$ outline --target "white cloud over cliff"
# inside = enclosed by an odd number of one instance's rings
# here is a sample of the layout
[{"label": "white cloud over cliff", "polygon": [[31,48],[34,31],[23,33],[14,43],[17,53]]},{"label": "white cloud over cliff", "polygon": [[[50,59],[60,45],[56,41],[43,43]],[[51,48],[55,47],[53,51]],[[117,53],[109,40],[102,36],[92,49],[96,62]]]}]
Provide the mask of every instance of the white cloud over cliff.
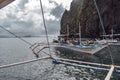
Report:
[{"label": "white cloud over cliff", "polygon": [[[43,35],[45,34],[44,31],[42,16],[41,11],[40,5],[40,1],[38,0],[17,0],[7,6],[0,10],[0,25],[4,27],[14,33],[18,35]],[[64,10],[65,9],[69,10],[70,4],[72,0],[42,0],[43,6],[45,17],[46,22],[48,31],[48,34],[52,35],[53,34],[59,34],[60,24],[60,19]],[[0,27],[0,32],[1,36],[2,34],[4,35],[8,33],[4,31],[3,31]]]}]

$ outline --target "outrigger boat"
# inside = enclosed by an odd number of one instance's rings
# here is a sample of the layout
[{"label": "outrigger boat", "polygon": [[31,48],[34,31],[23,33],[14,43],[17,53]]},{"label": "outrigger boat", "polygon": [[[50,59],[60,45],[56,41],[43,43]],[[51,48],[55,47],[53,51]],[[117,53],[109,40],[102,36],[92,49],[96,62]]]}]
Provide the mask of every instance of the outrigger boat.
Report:
[{"label": "outrigger boat", "polygon": [[[120,34],[115,34],[111,33],[113,34],[103,35],[101,36],[106,37],[110,37],[112,39],[105,39],[106,43],[108,43],[108,45],[115,45],[119,46],[120,44],[120,38],[119,40],[120,36],[119,38]],[[117,37],[115,39],[112,37]]]},{"label": "outrigger boat", "polygon": [[74,38],[70,39],[69,36],[69,31],[67,27],[67,35],[60,35],[59,37],[59,41],[58,41],[60,45],[55,46],[57,47],[60,47],[73,50],[76,51],[84,53],[93,54],[94,54],[98,52],[104,48],[107,47],[107,44],[101,44],[100,42],[87,39],[87,40],[82,41],[81,34],[81,27],[79,22],[79,33],[75,34],[79,36],[79,37],[75,42]]}]

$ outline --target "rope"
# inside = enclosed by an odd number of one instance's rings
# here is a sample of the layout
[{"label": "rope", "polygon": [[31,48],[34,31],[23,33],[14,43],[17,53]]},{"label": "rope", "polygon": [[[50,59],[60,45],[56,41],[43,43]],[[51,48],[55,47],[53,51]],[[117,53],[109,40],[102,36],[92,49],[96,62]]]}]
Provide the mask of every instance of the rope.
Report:
[{"label": "rope", "polygon": [[44,15],[43,8],[42,1],[40,0],[40,5],[42,14],[43,22],[43,23],[45,30],[47,42],[49,49],[49,53],[51,54],[49,41],[48,36],[48,34],[46,24]]},{"label": "rope", "polygon": [[[47,46],[43,46],[42,48],[37,51],[34,51],[37,49],[39,49],[37,48],[41,45],[37,44],[36,46],[32,45],[31,47],[30,47],[37,58],[39,57],[38,53],[39,53],[46,48],[49,48]],[[49,56],[51,56],[50,54]],[[35,44],[36,44],[36,43],[35,42]],[[32,47],[33,46],[33,49]]]}]

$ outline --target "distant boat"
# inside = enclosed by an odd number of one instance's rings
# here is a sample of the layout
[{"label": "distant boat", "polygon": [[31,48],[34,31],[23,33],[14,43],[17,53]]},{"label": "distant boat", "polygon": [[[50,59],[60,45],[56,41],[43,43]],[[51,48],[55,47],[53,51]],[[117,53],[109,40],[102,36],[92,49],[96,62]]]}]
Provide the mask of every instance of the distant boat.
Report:
[{"label": "distant boat", "polygon": [[120,36],[120,34],[114,34],[113,31],[113,27],[111,30],[111,34],[106,35],[102,35],[102,36],[108,38],[106,37],[111,37],[111,39],[105,39],[106,43],[108,43],[108,45],[120,45],[120,41],[119,38],[114,39],[113,37],[116,36],[114,37]]},{"label": "distant boat", "polygon": [[79,44],[74,46],[81,49],[93,49],[99,46],[96,45],[98,44],[94,44],[94,41],[86,40],[83,44],[82,41],[81,34],[81,30],[80,21],[79,24]]},{"label": "distant boat", "polygon": [[91,54],[94,54],[106,47],[108,45],[104,45],[97,43],[97,42],[92,40],[88,40],[88,39],[84,41],[82,41],[81,34],[81,27],[79,22],[79,33],[76,34],[79,35],[78,41],[79,40],[77,43],[78,44],[73,44],[71,40],[66,40],[66,41],[64,40],[70,38],[68,36],[69,32],[68,28],[69,29],[67,25],[67,35],[60,35],[59,38],[60,45],[57,47],[62,47],[62,48],[74,50],[80,52]]}]

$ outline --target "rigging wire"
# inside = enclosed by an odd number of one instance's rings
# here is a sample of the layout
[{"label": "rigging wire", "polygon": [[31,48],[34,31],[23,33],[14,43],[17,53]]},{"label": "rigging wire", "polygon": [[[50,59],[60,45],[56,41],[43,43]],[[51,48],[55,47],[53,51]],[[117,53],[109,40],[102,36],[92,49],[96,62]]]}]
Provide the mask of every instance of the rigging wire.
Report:
[{"label": "rigging wire", "polygon": [[27,44],[29,45],[33,45],[31,43],[27,41],[20,37],[19,37],[15,34],[8,30],[2,26],[0,26],[2,29],[8,32],[14,36],[15,37],[21,40]]},{"label": "rigging wire", "polygon": [[[100,14],[100,12],[97,5],[96,0],[93,0],[98,14],[100,21],[100,22],[102,26],[103,31],[103,35],[106,35],[105,28],[103,24],[102,18]],[[114,66],[111,66],[111,68],[108,73],[105,79],[105,80],[109,80],[110,79],[112,74],[114,70]],[[108,49],[111,60],[112,65],[114,65],[115,64],[113,58],[111,51],[111,49],[108,44]],[[106,36],[105,39],[107,38]]]},{"label": "rigging wire", "polygon": [[[14,36],[14,37],[19,39],[29,45],[31,46],[34,45],[29,42],[18,36],[12,32],[8,30],[2,26],[0,26],[0,28],[1,28]],[[50,56],[49,54],[43,51],[42,52]],[[38,48],[37,47],[37,49],[38,49]]]},{"label": "rigging wire", "polygon": [[100,14],[100,12],[96,2],[96,0],[92,0],[94,1],[94,4],[96,8],[100,21],[102,27],[103,33],[103,35],[106,35],[105,28],[103,23],[102,18]]},{"label": "rigging wire", "polygon": [[42,15],[43,23],[45,30],[47,42],[49,50],[50,55],[51,54],[50,47],[50,43],[49,42],[47,29],[46,24],[44,13],[43,8],[42,1],[40,0],[40,4]]},{"label": "rigging wire", "polygon": [[[103,31],[103,35],[106,35],[105,28],[103,24],[102,17],[101,17],[99,9],[97,5],[96,0],[92,0],[94,1],[94,4],[96,8],[100,21],[100,22],[102,26]],[[110,50],[110,47],[108,47],[108,49],[110,56],[112,64],[114,64],[114,62],[112,54]],[[105,36],[105,38],[106,38],[106,37]]]},{"label": "rigging wire", "polygon": [[[43,51],[42,52],[50,56],[51,56],[50,47],[48,36],[47,29],[45,21],[44,12],[43,13],[42,1],[40,0],[40,5],[43,19],[43,22],[45,30],[47,42],[49,50],[49,54]],[[2,29],[8,32],[14,36],[15,37],[21,40],[27,44],[31,46],[33,45],[29,42],[20,37],[19,37],[13,33],[2,26],[0,26]],[[38,54],[34,54],[38,57],[40,56]],[[38,49],[38,48],[37,47],[37,49]],[[41,51],[41,50],[40,49],[40,51]]]}]

